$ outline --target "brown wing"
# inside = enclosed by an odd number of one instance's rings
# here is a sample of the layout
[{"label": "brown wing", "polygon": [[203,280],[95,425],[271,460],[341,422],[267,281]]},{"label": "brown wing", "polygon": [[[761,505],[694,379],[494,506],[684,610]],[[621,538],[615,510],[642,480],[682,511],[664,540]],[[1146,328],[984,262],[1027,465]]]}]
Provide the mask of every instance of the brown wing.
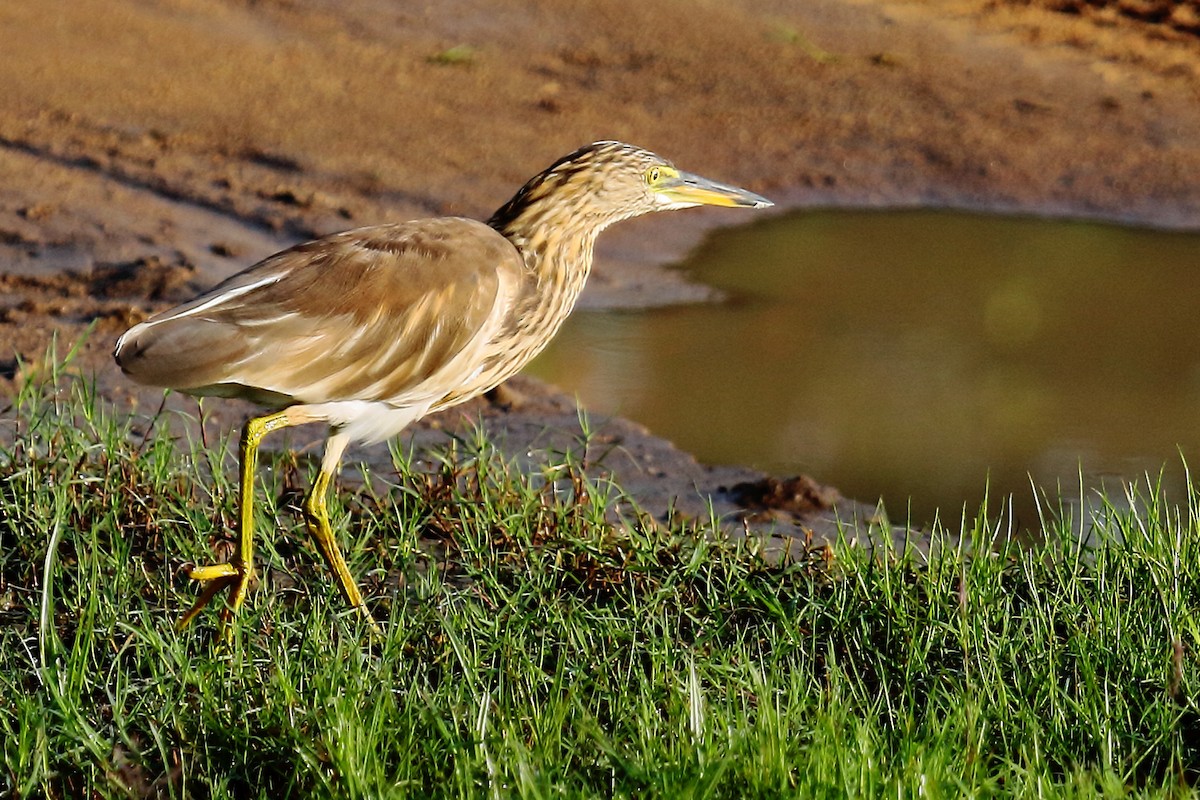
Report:
[{"label": "brown wing", "polygon": [[117,344],[116,358],[123,370],[137,381],[202,394],[245,397],[272,404],[329,402],[339,400],[379,400],[402,405],[454,389],[426,385],[440,371],[471,371],[471,361],[502,320],[523,276],[522,260],[513,245],[485,224],[460,218],[441,218],[353,230],[307,243],[274,255],[193,300],[130,329]]}]

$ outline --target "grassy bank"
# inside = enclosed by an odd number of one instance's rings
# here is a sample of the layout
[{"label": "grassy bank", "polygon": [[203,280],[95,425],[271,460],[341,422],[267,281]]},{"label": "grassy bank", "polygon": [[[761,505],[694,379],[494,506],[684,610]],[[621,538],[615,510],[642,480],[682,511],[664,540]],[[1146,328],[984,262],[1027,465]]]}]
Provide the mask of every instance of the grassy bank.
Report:
[{"label": "grassy bank", "polygon": [[[53,363],[28,383],[4,417],[16,430],[0,458],[0,794],[20,796],[602,796],[651,797],[1186,795],[1200,772],[1200,720],[1196,706],[1200,540],[1195,505],[1175,509],[1149,499],[1140,515],[1114,509],[1101,517],[1101,544],[1086,551],[1052,523],[1045,547],[969,559],[947,546],[932,558],[875,558],[851,548],[796,553],[781,565],[697,526],[662,531],[629,509],[613,524],[619,489],[585,479],[567,455],[534,474],[518,474],[483,442],[464,442],[443,454],[439,472],[416,476],[399,454],[395,473],[334,499],[335,527],[388,637],[375,645],[336,595],[294,509],[312,466],[287,455],[269,456],[260,486],[261,558],[269,573],[241,616],[232,650],[213,645],[211,612],[192,630],[177,635],[171,625],[195,594],[180,567],[228,550],[233,515],[232,459],[155,429],[144,439]],[[968,543],[992,541],[994,530],[982,519],[963,532]]]}]

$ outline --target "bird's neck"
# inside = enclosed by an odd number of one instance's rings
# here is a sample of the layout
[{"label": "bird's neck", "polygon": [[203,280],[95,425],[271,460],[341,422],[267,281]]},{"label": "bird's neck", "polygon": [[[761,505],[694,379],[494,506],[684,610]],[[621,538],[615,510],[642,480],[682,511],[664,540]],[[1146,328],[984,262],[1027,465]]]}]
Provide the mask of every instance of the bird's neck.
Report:
[{"label": "bird's neck", "polygon": [[488,223],[509,240],[522,256],[529,276],[527,288],[519,302],[522,314],[541,318],[526,321],[533,324],[548,323],[555,329],[570,312],[585,284],[592,265],[594,245],[599,233],[612,222],[577,210],[571,212],[544,202],[532,202],[512,213],[506,205]]}]

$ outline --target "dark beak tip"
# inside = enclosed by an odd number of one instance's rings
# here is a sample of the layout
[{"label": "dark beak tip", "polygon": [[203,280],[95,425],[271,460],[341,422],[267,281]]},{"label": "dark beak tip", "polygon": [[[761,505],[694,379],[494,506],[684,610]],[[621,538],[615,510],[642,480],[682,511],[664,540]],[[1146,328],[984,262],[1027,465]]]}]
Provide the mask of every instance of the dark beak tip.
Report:
[{"label": "dark beak tip", "polygon": [[766,208],[773,207],[776,203],[762,196],[750,192],[746,192],[745,196],[739,204],[744,207],[753,208]]}]

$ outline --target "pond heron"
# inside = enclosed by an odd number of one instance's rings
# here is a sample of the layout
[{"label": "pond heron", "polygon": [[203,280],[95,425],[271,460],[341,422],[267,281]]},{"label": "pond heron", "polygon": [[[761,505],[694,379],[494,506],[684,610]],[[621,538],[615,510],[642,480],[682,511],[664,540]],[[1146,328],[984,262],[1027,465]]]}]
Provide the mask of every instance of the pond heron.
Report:
[{"label": "pond heron", "polygon": [[244,601],[254,570],[252,499],[258,447],[266,434],[281,428],[320,421],[330,426],[320,470],[303,504],[304,520],[346,599],[379,633],[331,531],[325,500],[347,444],[382,442],[423,416],[475,398],[516,373],[546,346],[573,308],[591,268],[595,239],[611,223],[651,212],[697,206],[765,207],[773,204],[756,194],[686,173],[649,151],[606,140],[564,156],[528,182],[485,223],[454,216],[359,228],[304,243],[269,257],[194,299],[134,326],[117,340],[114,356],[122,371],[138,382],[193,394],[247,399],[271,410],[246,422],[240,440],[240,545],[229,562],[193,568],[189,576],[207,585],[177,626],[185,628],[220,591],[231,591],[222,619],[224,630]]}]

